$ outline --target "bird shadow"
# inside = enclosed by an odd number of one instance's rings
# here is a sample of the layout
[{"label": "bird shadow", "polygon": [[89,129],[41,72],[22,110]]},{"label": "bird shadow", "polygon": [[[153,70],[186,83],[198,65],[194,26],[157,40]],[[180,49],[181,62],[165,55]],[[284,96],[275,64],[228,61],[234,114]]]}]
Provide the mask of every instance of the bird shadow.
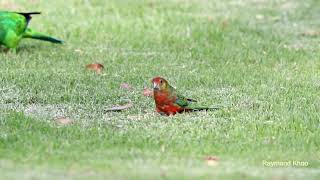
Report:
[{"label": "bird shadow", "polygon": [[16,52],[19,53],[27,52],[31,52],[35,50],[40,50],[42,49],[41,46],[33,45],[21,45],[17,48]]},{"label": "bird shadow", "polygon": [[18,53],[22,53],[27,52],[27,53],[32,52],[34,52],[34,50],[40,50],[38,51],[45,49],[44,47],[36,45],[19,45],[20,46],[15,49],[16,50],[8,48],[7,48],[3,46],[0,46],[0,53],[10,53],[12,52],[18,54]]},{"label": "bird shadow", "polygon": [[0,53],[8,53],[10,49],[8,48],[7,48],[0,46]]}]

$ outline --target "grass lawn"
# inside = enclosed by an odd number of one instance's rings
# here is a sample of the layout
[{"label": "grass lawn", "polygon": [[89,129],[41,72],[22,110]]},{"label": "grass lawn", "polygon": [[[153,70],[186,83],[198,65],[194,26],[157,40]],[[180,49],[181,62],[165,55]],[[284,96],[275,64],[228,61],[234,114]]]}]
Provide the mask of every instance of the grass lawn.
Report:
[{"label": "grass lawn", "polygon": [[[57,0],[53,1],[29,0],[0,0],[1,9],[21,11],[43,11],[42,15],[35,16],[29,26],[39,31],[46,32],[64,40],[65,44],[61,46],[33,40],[22,40],[17,53],[0,53],[0,179],[89,179],[245,179],[320,179],[320,173],[320,11],[320,0],[314,0],[155,0]],[[198,100],[201,105],[222,105],[227,107],[218,111],[181,114],[171,117],[161,116],[155,112],[153,99],[142,94],[144,88],[151,87],[151,78],[161,75],[187,96]],[[85,70],[84,65],[96,62],[101,63],[106,67],[101,75]],[[104,110],[115,105],[124,104],[130,101],[135,105],[131,108],[121,112],[105,112]],[[60,116],[72,118],[75,123],[64,126],[57,124],[54,119]],[[204,159],[209,156],[219,157],[217,166],[209,166]],[[290,161],[291,165],[277,165],[270,167],[272,163]],[[123,83],[129,84],[132,89],[124,89],[119,86]],[[294,165],[293,162],[305,162],[306,166]]]}]

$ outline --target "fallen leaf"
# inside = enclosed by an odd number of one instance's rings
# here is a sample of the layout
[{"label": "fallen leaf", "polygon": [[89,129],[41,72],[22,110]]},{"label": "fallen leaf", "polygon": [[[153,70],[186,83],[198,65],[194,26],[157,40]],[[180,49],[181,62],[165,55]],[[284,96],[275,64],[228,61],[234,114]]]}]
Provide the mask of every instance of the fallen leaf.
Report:
[{"label": "fallen leaf", "polygon": [[155,2],[151,1],[146,4],[150,7],[154,7],[155,6]]},{"label": "fallen leaf", "polygon": [[215,19],[211,16],[209,16],[207,17],[209,22],[211,22]]},{"label": "fallen leaf", "polygon": [[73,122],[73,120],[67,117],[59,117],[55,119],[55,122],[61,125],[66,125],[74,123]]},{"label": "fallen leaf", "polygon": [[222,21],[221,24],[222,29],[224,29],[224,30],[228,28],[229,24],[228,19],[227,21],[226,19]]},{"label": "fallen leaf", "polygon": [[320,31],[312,30],[308,30],[302,33],[303,36],[308,36],[312,37],[319,36],[320,35]]},{"label": "fallen leaf", "polygon": [[125,110],[132,107],[133,105],[131,102],[129,103],[124,105],[116,106],[109,108],[105,109],[106,112],[115,111],[120,111]]},{"label": "fallen leaf", "polygon": [[126,89],[131,89],[131,86],[127,83],[122,83],[120,86],[121,88]]},{"label": "fallen leaf", "polygon": [[80,49],[75,49],[74,51],[78,53],[82,53],[83,51]]},{"label": "fallen leaf", "polygon": [[276,176],[272,177],[272,180],[285,180],[289,179],[285,176]]},{"label": "fallen leaf", "polygon": [[96,63],[92,63],[94,64],[90,64],[86,65],[86,68],[94,71],[99,74],[103,71],[104,67],[102,64]]},{"label": "fallen leaf", "polygon": [[218,164],[218,159],[219,161],[218,157],[214,156],[209,156],[205,158],[205,160],[208,166],[217,166]]},{"label": "fallen leaf", "polygon": [[145,88],[143,91],[143,95],[149,97],[153,96],[153,90],[149,89],[150,88]]}]

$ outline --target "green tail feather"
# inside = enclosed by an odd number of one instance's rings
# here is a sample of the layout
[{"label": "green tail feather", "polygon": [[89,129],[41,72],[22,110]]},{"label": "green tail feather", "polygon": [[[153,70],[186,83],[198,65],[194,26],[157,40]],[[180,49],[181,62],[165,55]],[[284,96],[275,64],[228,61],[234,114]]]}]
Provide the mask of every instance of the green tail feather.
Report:
[{"label": "green tail feather", "polygon": [[46,41],[53,43],[61,44],[64,42],[58,39],[53,38],[48,36],[38,35],[36,35],[29,38],[36,39]]},{"label": "green tail feather", "polygon": [[53,43],[62,44],[63,42],[63,41],[49,36],[38,32],[32,30],[28,28],[25,33],[23,37],[25,38],[29,38],[41,40],[46,41]]}]

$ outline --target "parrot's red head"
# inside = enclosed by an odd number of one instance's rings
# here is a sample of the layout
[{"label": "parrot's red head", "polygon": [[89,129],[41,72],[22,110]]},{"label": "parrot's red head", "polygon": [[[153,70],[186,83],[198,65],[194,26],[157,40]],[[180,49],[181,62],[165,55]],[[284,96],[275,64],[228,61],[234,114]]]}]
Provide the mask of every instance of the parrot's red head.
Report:
[{"label": "parrot's red head", "polygon": [[163,79],[165,78],[159,77],[155,77],[155,79],[154,77],[152,81],[153,85],[153,89],[156,90],[161,90],[159,91],[163,90],[167,89],[167,88],[169,85],[167,81],[168,80]]}]

